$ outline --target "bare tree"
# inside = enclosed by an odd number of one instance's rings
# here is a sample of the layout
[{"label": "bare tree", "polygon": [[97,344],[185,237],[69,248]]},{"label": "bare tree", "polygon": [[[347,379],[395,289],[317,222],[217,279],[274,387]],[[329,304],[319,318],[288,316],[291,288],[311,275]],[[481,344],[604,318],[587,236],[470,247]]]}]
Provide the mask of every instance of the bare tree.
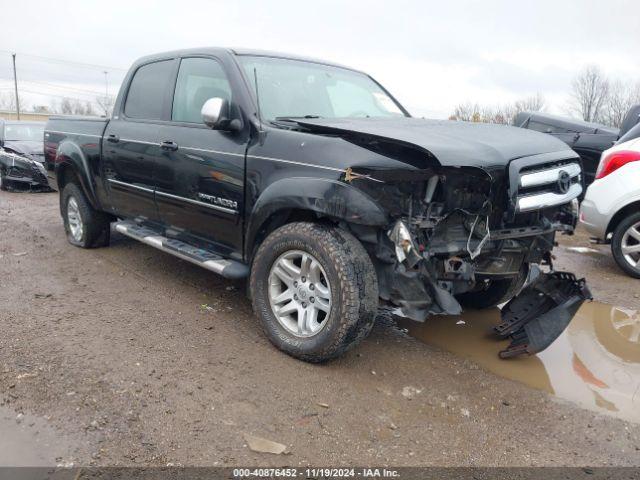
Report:
[{"label": "bare tree", "polygon": [[473,104],[469,102],[461,104],[455,107],[454,111],[453,116],[456,120],[463,121],[474,121],[475,114],[479,114],[480,107],[477,103]]},{"label": "bare tree", "polygon": [[104,116],[108,117],[111,115],[115,101],[115,97],[111,95],[104,95],[106,96],[97,97],[96,102],[100,108],[104,110]]},{"label": "bare tree", "polygon": [[[15,94],[11,93],[4,93],[0,92],[0,109],[10,111],[16,111],[16,103]],[[28,108],[25,99],[21,94],[19,97],[20,107],[21,111],[26,111]]]},{"label": "bare tree", "polygon": [[517,100],[516,102],[499,105],[486,105],[474,104],[469,102],[456,106],[453,114],[450,118],[456,120],[500,124],[511,124],[517,114],[522,111],[539,111],[545,108],[545,99],[541,94],[537,94]]},{"label": "bare tree", "polygon": [[573,80],[572,85],[571,99],[569,103],[569,113],[579,115],[584,121],[600,121],[603,113],[603,109],[607,102],[610,88],[609,81],[599,67],[595,65],[590,65],[583,69]]},{"label": "bare tree", "polygon": [[608,98],[602,110],[600,120],[607,125],[619,128],[621,125],[627,113],[632,106],[640,103],[640,82],[635,83],[629,82],[623,82],[619,80],[614,80],[610,85]]},{"label": "bare tree", "polygon": [[60,102],[53,105],[52,110],[53,112],[68,115],[91,115],[89,116],[97,115],[94,104],[89,101],[82,101],[78,99],[64,97]]},{"label": "bare tree", "polygon": [[535,94],[525,98],[519,100],[514,103],[514,111],[513,116],[515,117],[516,114],[525,111],[540,111],[544,110],[546,101],[543,95],[539,92]]}]

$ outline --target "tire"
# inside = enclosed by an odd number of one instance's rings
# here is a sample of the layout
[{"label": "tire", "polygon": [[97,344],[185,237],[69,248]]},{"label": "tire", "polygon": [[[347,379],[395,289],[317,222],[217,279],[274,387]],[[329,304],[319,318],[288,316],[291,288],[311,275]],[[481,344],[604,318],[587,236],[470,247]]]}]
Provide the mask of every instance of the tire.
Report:
[{"label": "tire", "polygon": [[464,308],[475,309],[485,309],[494,307],[508,301],[518,293],[526,281],[528,268],[522,268],[520,272],[517,276],[510,278],[495,280],[487,280],[485,286],[480,290],[473,291],[457,295],[456,298]]},{"label": "tire", "polygon": [[0,168],[0,190],[3,191],[8,191],[7,182],[6,184],[5,176],[6,174],[4,168]]},{"label": "tire", "polygon": [[[108,214],[95,210],[88,201],[81,188],[74,183],[68,183],[61,192],[61,212],[68,241],[73,245],[83,248],[92,248],[108,246],[110,238],[110,224],[111,218]],[[72,205],[71,211],[70,204]]]},{"label": "tire", "polygon": [[[378,294],[377,277],[369,255],[357,239],[348,232],[328,225],[300,222],[285,225],[274,231],[266,238],[257,251],[252,264],[249,288],[253,309],[267,337],[277,348],[298,359],[314,363],[322,362],[338,357],[357,344],[371,332],[377,312]],[[320,305],[321,288],[330,294],[329,311],[320,319],[322,311],[317,314],[319,330],[311,333],[313,321],[309,320],[308,333],[300,332],[300,322],[296,323],[295,318],[300,318],[300,309],[292,314],[293,321],[284,321],[276,317],[275,310],[283,310],[283,304],[272,308],[273,290],[278,288],[297,293],[298,305],[304,305],[302,299],[312,300],[312,295],[316,294],[318,299],[316,305]],[[309,274],[309,279],[299,276],[297,289],[287,286],[275,273],[280,261],[297,255],[310,257],[317,262],[315,271],[322,270],[318,275]],[[323,285],[316,281],[319,276],[327,280]],[[309,302],[301,311],[313,306]],[[308,288],[305,296],[301,288]],[[288,305],[295,303],[292,298]],[[313,263],[308,271],[313,271]],[[312,285],[318,285],[314,291]]]},{"label": "tire", "polygon": [[[640,212],[629,215],[618,224],[613,233],[611,244],[612,253],[615,260],[619,267],[629,275],[635,278],[640,278],[640,252],[637,253],[627,254],[629,258],[625,257],[624,247],[640,245],[640,240],[637,232],[640,232]],[[636,261],[635,268],[629,261]]]}]

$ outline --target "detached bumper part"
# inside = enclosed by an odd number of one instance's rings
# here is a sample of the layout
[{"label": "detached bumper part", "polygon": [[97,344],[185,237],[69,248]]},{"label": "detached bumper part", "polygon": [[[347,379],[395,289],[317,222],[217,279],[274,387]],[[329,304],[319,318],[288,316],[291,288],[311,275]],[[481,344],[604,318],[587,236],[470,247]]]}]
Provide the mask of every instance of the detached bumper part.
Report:
[{"label": "detached bumper part", "polygon": [[504,359],[523,354],[535,354],[545,349],[555,341],[566,328],[584,301],[591,300],[592,296],[584,279],[577,280],[574,274],[566,272],[554,272],[540,275],[528,286],[502,308],[502,318],[503,322],[494,328],[495,333],[502,338],[511,337],[511,342],[508,348],[500,352],[499,356]]}]

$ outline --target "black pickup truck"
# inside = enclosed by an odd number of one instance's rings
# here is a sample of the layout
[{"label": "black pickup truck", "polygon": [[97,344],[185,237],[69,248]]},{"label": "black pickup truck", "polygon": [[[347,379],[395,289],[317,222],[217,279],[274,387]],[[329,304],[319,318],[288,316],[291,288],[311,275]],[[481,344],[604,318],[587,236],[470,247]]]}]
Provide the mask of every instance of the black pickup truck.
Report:
[{"label": "black pickup truck", "polygon": [[46,161],[54,187],[60,191],[60,207],[68,239],[74,245],[86,248],[108,245],[111,229],[229,278],[248,278],[248,291],[257,317],[270,340],[279,348],[300,359],[317,362],[336,357],[369,334],[380,305],[401,316],[423,322],[429,315],[461,313],[462,307],[487,308],[502,304],[502,323],[494,328],[497,338],[512,338],[502,357],[538,352],[556,340],[589,293],[584,281],[566,272],[554,272],[550,260],[556,232],[572,232],[576,222],[577,200],[584,186],[577,155],[559,140],[543,134],[512,127],[415,119],[378,83],[365,73],[330,63],[267,52],[208,48],[158,54],[137,60],[126,76],[110,119],[51,117],[45,128]]}]

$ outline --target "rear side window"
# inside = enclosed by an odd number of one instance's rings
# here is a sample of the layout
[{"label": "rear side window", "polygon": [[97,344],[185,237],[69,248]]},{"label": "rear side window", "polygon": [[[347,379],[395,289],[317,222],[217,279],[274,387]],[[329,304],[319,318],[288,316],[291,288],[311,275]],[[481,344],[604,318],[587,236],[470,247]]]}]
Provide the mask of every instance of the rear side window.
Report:
[{"label": "rear side window", "polygon": [[231,102],[231,90],[229,82],[223,69],[216,60],[204,58],[185,58],[181,62],[175,89],[172,114],[172,121],[195,123],[202,123],[201,109],[204,103],[208,100],[215,97],[224,98]]},{"label": "rear side window", "polygon": [[173,60],[167,60],[144,65],[137,70],[132,80],[127,96],[124,112],[127,117],[139,119],[158,120],[162,119],[162,113],[165,96],[167,91],[170,87],[173,69]]}]

